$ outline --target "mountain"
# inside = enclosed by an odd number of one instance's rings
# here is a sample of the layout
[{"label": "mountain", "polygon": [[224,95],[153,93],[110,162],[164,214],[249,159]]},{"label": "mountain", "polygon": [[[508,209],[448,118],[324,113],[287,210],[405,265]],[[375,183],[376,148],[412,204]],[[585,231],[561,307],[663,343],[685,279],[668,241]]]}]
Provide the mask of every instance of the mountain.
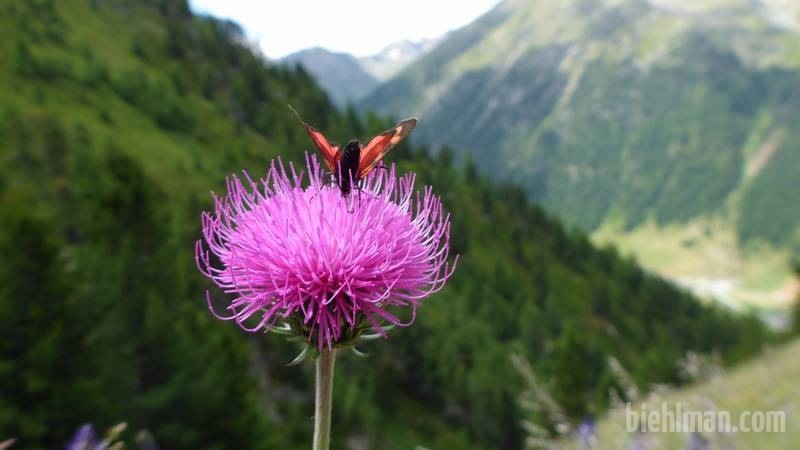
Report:
[{"label": "mountain", "polygon": [[787,264],[790,253],[800,254],[800,209],[794,207],[800,195],[800,34],[797,2],[734,0],[620,0],[547,2],[542,0],[507,0],[473,23],[448,35],[439,45],[360,102],[361,107],[401,117],[414,114],[422,119],[417,136],[435,148],[455,148],[460,159],[470,158],[490,177],[518,182],[534,198],[566,220],[596,234],[599,242],[614,242],[652,268],[680,281],[757,305],[786,307],[798,291]]},{"label": "mountain", "polygon": [[310,72],[337,105],[344,106],[348,103],[362,98],[378,84],[378,78],[363,68],[359,61],[350,54],[333,52],[318,47],[300,51],[283,58],[281,62],[287,64],[297,64],[301,65]]},{"label": "mountain", "polygon": [[387,79],[431,49],[439,39],[424,39],[417,41],[406,40],[394,43],[375,54],[358,58],[346,53],[333,52],[319,47],[304,50],[288,55],[279,61],[284,64],[300,65],[310,72],[338,106],[345,106],[348,102],[354,103],[364,97],[382,81]]},{"label": "mountain", "polygon": [[[209,191],[224,192],[226,175],[243,171],[261,177],[273,157],[301,163],[312,143],[285,105],[290,104],[330,137],[368,136],[391,125],[389,119],[338,112],[305,70],[270,64],[250,50],[239,27],[229,22],[191,15],[185,0],[39,0],[0,3],[0,284],[0,439],[15,438],[24,449],[60,448],[81,424],[92,423],[99,430],[126,421],[128,442],[145,429],[162,449],[304,449],[311,438],[313,366],[285,367],[299,349],[274,334],[248,333],[209,314],[204,293],[213,286],[196,269],[193,243],[200,238],[200,212],[213,207]],[[401,171],[416,171],[420,185],[432,185],[452,215],[451,249],[461,256],[454,276],[443,290],[424,302],[412,327],[392,330],[389,340],[364,344],[370,358],[339,357],[334,393],[333,448],[520,449],[523,436],[516,399],[524,385],[509,360],[512,353],[528,358],[574,421],[587,411],[603,411],[613,379],[603,363],[609,355],[618,358],[639,385],[679,380],[677,362],[686,352],[717,353],[728,364],[751,356],[775,336],[752,316],[705,304],[610,249],[595,248],[583,233],[569,229],[534,205],[519,188],[492,184],[471,165],[456,165],[450,152],[432,153],[405,143],[390,154]]]},{"label": "mountain", "polygon": [[435,46],[443,38],[428,38],[414,41],[410,40],[404,40],[391,44],[376,54],[359,58],[360,65],[375,77],[382,81],[389,79],[411,63],[434,48]]}]

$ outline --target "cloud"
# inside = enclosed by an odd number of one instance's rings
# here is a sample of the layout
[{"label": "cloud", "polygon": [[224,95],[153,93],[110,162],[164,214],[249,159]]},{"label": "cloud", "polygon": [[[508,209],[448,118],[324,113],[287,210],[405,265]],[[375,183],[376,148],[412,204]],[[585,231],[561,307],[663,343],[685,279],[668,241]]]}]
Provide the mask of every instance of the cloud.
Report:
[{"label": "cloud", "polygon": [[492,8],[499,0],[463,0],[457,3],[422,0],[408,0],[401,2],[391,2],[384,0],[340,0],[336,1],[314,0],[294,0],[290,2],[263,2],[240,0],[190,0],[194,11],[234,20],[242,25],[250,38],[258,42],[266,55],[271,58],[278,58],[304,48],[319,46],[330,50],[347,52],[360,56],[375,53],[394,42],[406,39],[417,39],[439,36],[450,30],[464,26]]}]

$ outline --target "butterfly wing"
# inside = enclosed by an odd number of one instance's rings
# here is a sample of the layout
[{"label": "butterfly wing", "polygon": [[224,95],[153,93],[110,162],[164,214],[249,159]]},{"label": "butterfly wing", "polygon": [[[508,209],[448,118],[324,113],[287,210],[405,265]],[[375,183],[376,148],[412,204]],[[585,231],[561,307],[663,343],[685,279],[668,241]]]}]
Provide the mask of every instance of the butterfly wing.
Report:
[{"label": "butterfly wing", "polygon": [[411,118],[399,122],[396,126],[377,135],[370,140],[361,150],[358,175],[361,179],[368,174],[394,146],[411,133],[417,123],[417,119]]},{"label": "butterfly wing", "polygon": [[331,144],[324,135],[313,127],[304,122],[296,111],[289,105],[290,109],[305,128],[315,145],[322,155],[328,168],[331,172],[335,172],[337,166],[339,155],[339,147]]}]

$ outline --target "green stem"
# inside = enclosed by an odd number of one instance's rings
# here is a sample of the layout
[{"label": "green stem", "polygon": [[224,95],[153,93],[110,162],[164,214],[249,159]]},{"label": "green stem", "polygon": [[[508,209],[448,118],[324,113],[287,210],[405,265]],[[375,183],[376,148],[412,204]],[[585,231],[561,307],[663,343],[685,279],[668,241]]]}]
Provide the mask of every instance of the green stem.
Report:
[{"label": "green stem", "polygon": [[329,450],[332,400],[332,391],[335,359],[336,349],[332,350],[322,349],[316,361],[316,380],[315,419],[315,427],[313,443],[313,450]]}]

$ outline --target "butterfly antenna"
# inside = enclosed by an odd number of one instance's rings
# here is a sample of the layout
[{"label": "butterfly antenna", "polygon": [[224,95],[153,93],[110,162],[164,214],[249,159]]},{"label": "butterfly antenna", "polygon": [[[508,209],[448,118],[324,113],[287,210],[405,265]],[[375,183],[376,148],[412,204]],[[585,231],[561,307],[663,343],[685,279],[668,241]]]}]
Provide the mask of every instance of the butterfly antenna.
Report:
[{"label": "butterfly antenna", "polygon": [[310,127],[301,117],[297,111],[289,104],[287,104],[288,108],[292,111],[296,118],[302,125],[306,127]]},{"label": "butterfly antenna", "polygon": [[300,122],[304,122],[303,121],[298,112],[293,108],[291,104],[287,104],[287,105],[290,110]]}]

